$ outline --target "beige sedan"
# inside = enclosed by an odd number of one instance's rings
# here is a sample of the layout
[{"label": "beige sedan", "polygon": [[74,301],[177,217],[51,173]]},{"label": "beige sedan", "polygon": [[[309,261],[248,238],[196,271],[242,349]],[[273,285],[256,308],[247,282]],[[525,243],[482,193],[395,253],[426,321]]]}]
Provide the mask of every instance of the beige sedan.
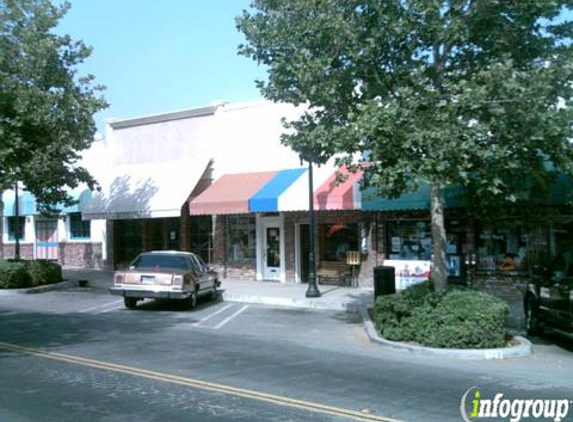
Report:
[{"label": "beige sedan", "polygon": [[214,301],[217,297],[217,288],[220,284],[217,273],[209,268],[200,257],[192,253],[175,251],[154,251],[140,254],[133,262],[128,269],[115,272],[113,285],[110,289],[110,294],[123,296],[125,305],[128,309],[133,309],[137,306],[137,302],[146,298],[171,299],[185,300],[192,309],[196,306],[198,297],[202,295],[207,295]]}]

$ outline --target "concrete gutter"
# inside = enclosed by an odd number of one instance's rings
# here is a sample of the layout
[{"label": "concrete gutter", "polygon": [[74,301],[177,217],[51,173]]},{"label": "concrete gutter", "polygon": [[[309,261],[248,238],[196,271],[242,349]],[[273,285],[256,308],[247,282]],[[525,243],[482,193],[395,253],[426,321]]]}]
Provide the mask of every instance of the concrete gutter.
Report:
[{"label": "concrete gutter", "polygon": [[52,291],[62,290],[79,286],[78,280],[67,280],[62,282],[46,285],[29,288],[13,289],[0,289],[0,296],[11,296],[23,294],[31,294],[42,293]]},{"label": "concrete gutter", "polygon": [[361,308],[360,312],[362,316],[365,330],[371,341],[385,346],[391,349],[403,351],[421,355],[449,358],[464,360],[483,360],[500,359],[521,358],[526,357],[532,354],[533,348],[531,342],[524,338],[519,336],[513,337],[520,343],[518,346],[490,349],[446,349],[420,346],[387,340],[379,336],[369,316],[366,308]]}]

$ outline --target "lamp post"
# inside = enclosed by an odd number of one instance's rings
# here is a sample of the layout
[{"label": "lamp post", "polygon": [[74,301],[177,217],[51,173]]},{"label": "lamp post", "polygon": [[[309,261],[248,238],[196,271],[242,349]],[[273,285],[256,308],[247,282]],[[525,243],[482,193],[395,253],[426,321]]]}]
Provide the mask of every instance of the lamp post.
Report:
[{"label": "lamp post", "polygon": [[14,208],[15,216],[15,225],[14,229],[15,239],[15,243],[14,260],[20,260],[20,239],[19,210],[19,206],[18,187],[18,183],[16,180],[15,187],[15,210]]},{"label": "lamp post", "polygon": [[309,151],[305,154],[301,154],[301,159],[308,161],[309,185],[309,214],[310,219],[309,236],[309,279],[308,288],[306,292],[306,298],[314,298],[321,297],[321,294],[318,288],[316,278],[317,274],[316,270],[315,247],[315,221],[314,200],[313,177],[313,164],[312,166],[314,156]]}]

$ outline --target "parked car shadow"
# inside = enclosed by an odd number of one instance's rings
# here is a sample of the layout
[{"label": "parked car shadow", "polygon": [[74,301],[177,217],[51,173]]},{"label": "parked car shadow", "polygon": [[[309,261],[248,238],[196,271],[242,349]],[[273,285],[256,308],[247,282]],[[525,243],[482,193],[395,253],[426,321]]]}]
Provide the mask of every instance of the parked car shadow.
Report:
[{"label": "parked car shadow", "polygon": [[151,312],[149,311],[178,312],[176,313],[185,312],[194,312],[194,311],[206,308],[222,301],[220,295],[215,302],[204,296],[198,298],[198,302],[196,308],[190,308],[188,304],[183,300],[153,299],[148,299],[143,302],[138,302],[136,309],[133,311],[144,311]]},{"label": "parked car shadow", "polygon": [[568,337],[552,330],[547,327],[544,332],[539,336],[529,336],[527,337],[533,345],[541,345],[545,346],[554,345],[566,351],[573,352],[573,337]]}]

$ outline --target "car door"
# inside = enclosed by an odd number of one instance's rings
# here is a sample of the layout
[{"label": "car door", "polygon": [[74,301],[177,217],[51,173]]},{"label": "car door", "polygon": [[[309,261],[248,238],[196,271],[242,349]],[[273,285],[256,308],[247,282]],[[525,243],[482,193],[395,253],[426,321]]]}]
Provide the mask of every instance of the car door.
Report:
[{"label": "car door", "polygon": [[203,262],[198,259],[195,255],[191,255],[191,260],[193,264],[194,272],[196,275],[199,286],[199,290],[204,290],[210,288],[209,283],[209,278],[208,274],[207,269]]},{"label": "car door", "polygon": [[563,321],[563,325],[573,332],[573,278],[568,278],[566,283],[562,286],[561,297],[563,313],[562,312]]},{"label": "car door", "polygon": [[539,282],[540,287],[539,294],[539,310],[541,318],[544,320],[555,322],[559,322],[561,318],[559,311],[560,285],[561,281],[563,278],[562,272],[555,272],[554,276],[545,278]]},{"label": "car door", "polygon": [[573,328],[573,264],[569,264],[564,277],[556,283],[555,288],[557,315],[558,320],[557,321],[561,326]]}]

